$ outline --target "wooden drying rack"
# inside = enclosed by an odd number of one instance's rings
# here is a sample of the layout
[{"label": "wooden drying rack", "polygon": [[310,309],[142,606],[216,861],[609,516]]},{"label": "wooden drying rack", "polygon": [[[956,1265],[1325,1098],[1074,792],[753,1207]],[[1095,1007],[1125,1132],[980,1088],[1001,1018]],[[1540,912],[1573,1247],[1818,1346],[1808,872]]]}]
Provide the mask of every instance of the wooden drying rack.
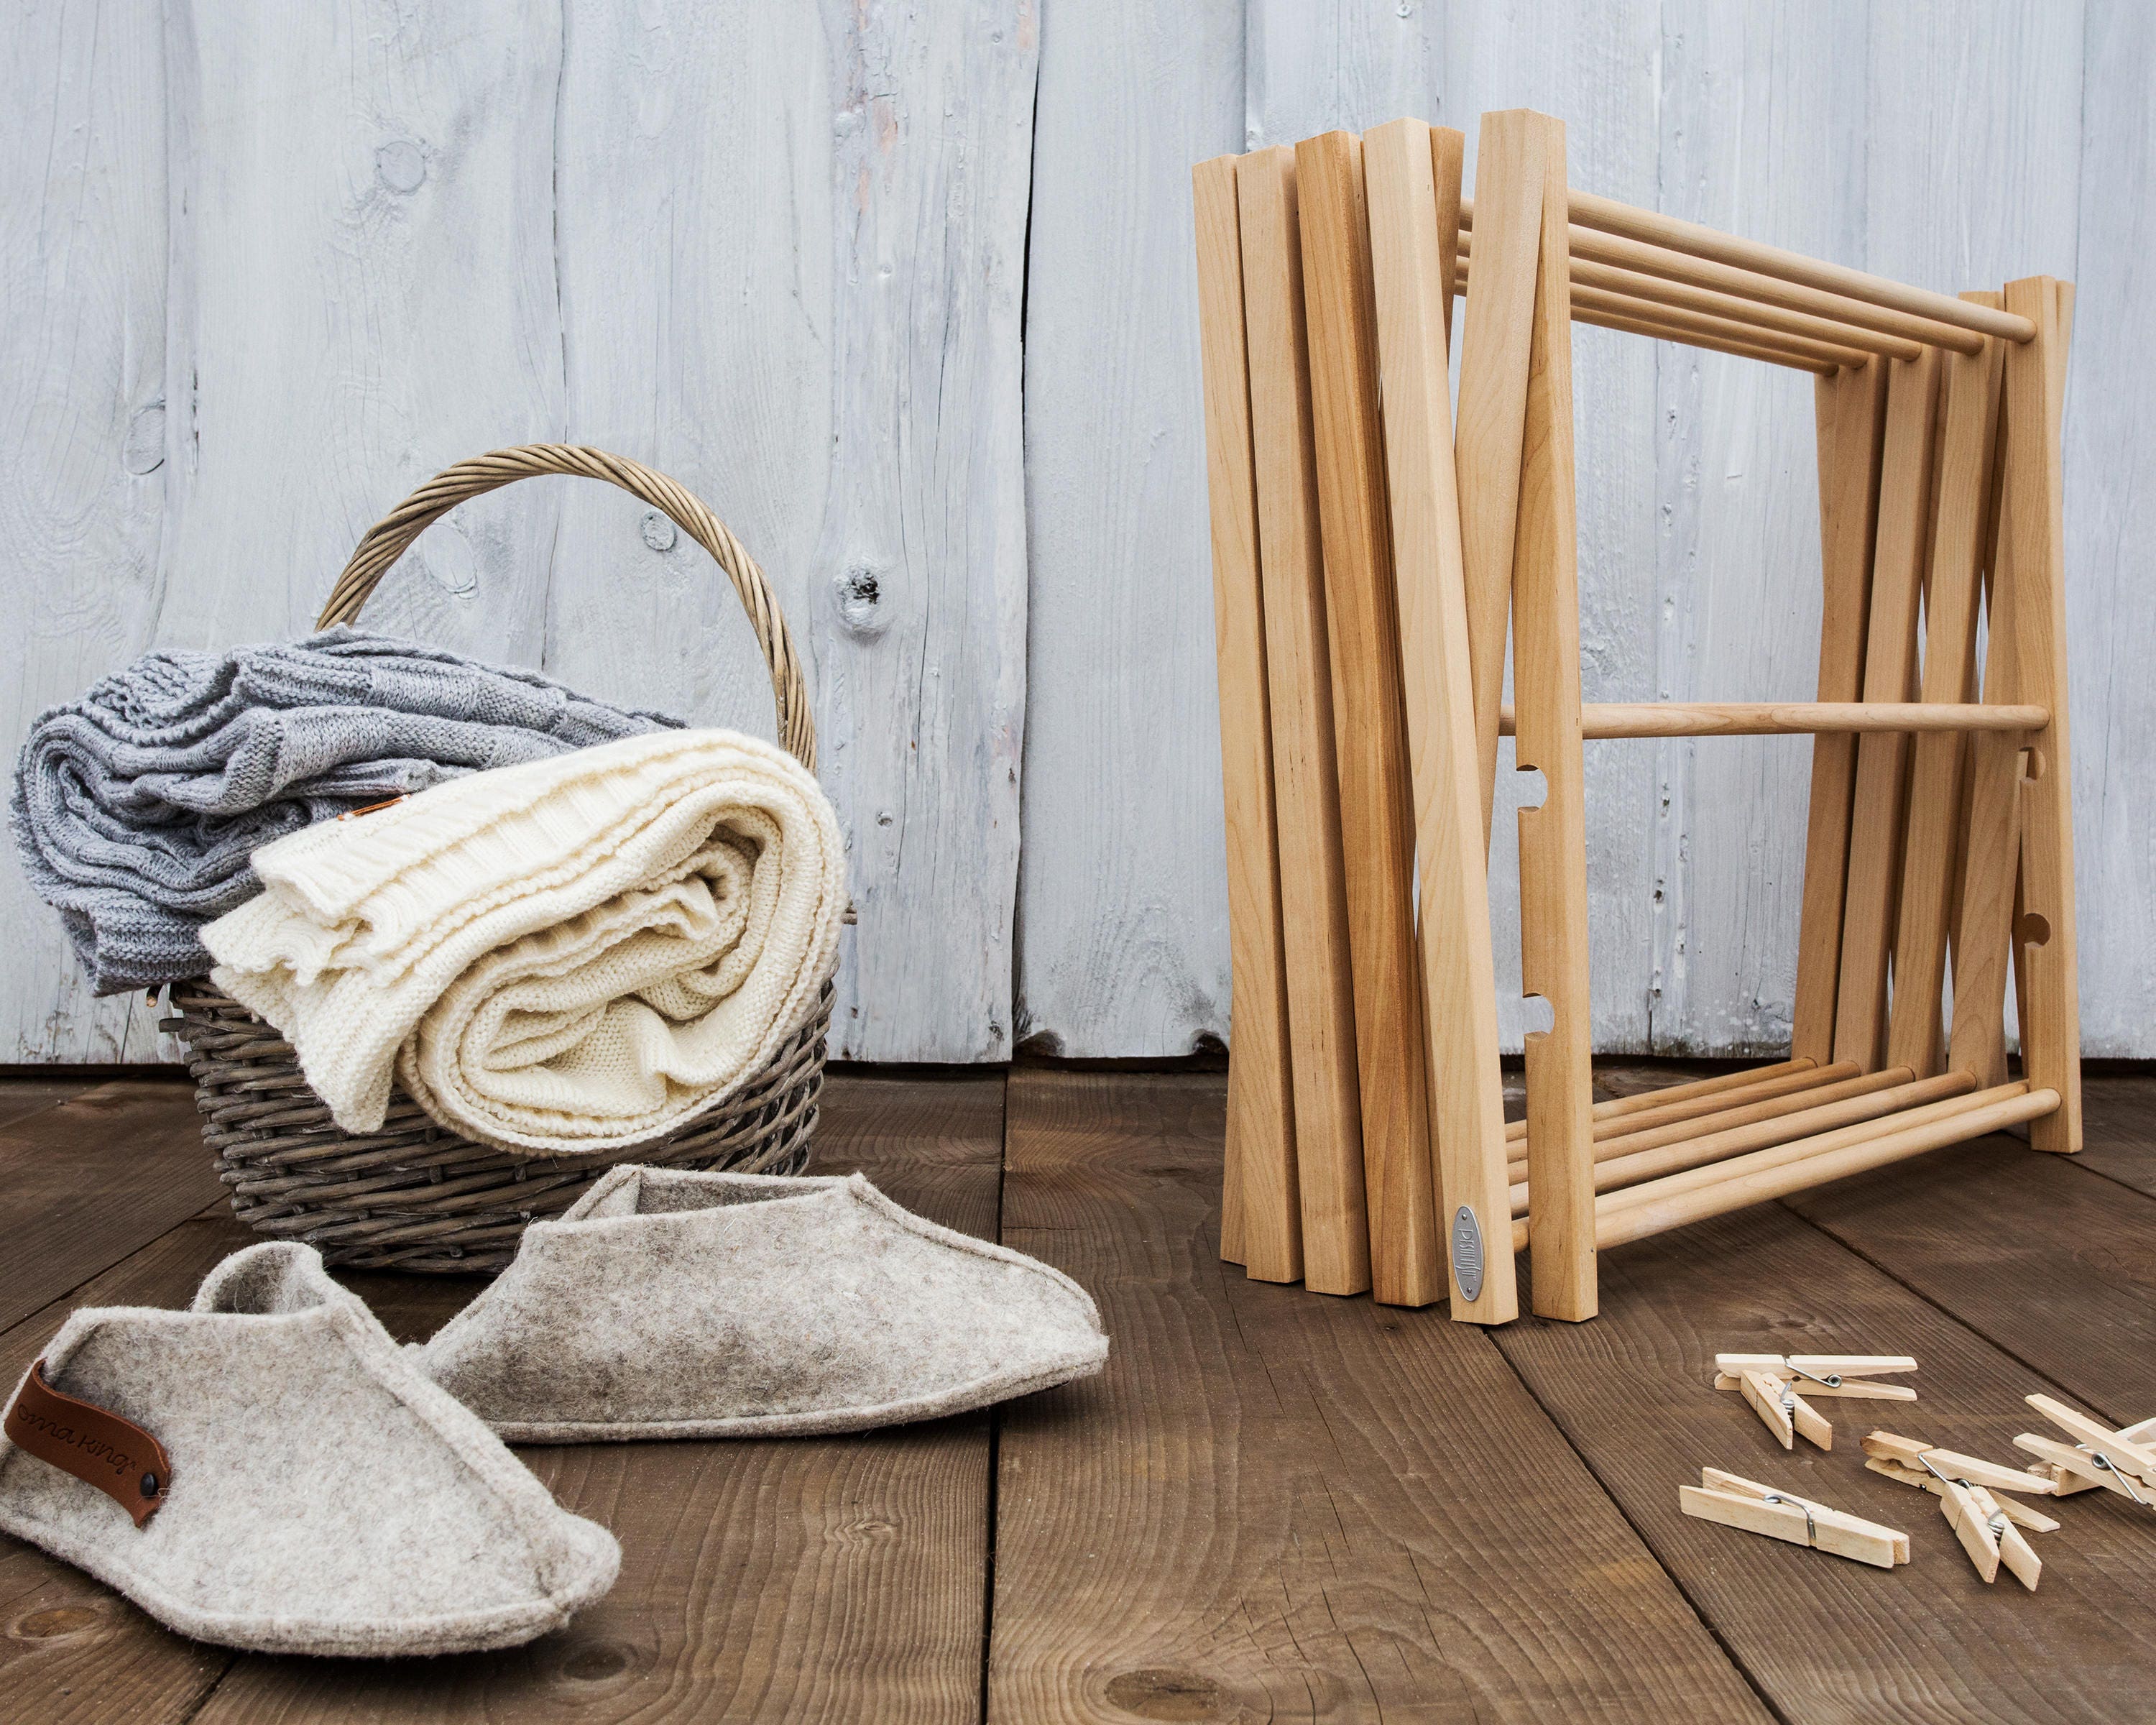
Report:
[{"label": "wooden drying rack", "polygon": [[[1415,1306],[1449,1296],[1455,1318],[1502,1323],[1518,1312],[1515,1254],[1532,1248],[1533,1310],[1577,1320],[1596,1311],[1596,1250],[2021,1122],[2041,1150],[2081,1147],[2059,446],[2071,286],[2041,276],[1949,298],[1570,190],[1560,122],[1517,110],[1482,118],[1476,201],[1460,197],[1464,136],[1412,120],[1202,163],[1194,172],[1235,993],[1221,1252],[1255,1277]],[[1580,696],[1570,324],[1631,331],[1815,373],[1825,595],[1816,702],[1583,705]],[[1591,1099],[1583,742],[1604,738],[1773,733],[1815,737],[1791,1052],[1784,1062],[1609,1103]],[[1523,992],[1548,1002],[1550,1027],[1526,1037],[1527,1120],[1503,1121],[1486,871],[1500,734],[1548,788],[1519,818]],[[2003,1016],[2007,964],[2015,966],[2025,1076],[2009,1081]],[[1447,378],[1455,295],[1465,293],[1456,437]],[[1516,701],[1501,706],[1509,628]]]}]

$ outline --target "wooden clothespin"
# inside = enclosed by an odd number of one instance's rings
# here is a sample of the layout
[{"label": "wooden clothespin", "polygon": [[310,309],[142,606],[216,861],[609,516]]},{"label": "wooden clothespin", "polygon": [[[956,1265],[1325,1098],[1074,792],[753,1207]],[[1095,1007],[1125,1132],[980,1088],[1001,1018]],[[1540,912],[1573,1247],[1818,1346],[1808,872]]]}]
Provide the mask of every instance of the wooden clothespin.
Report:
[{"label": "wooden clothespin", "polygon": [[2016,1446],[2051,1465],[2056,1495],[2065,1495],[2102,1486],[2146,1508],[2156,1508],[2156,1420],[2148,1420],[2115,1431],[2048,1396],[2032,1394],[2025,1398],[2026,1403],[2076,1440],[2071,1445],[2044,1435],[2022,1433],[2013,1440]]},{"label": "wooden clothespin", "polygon": [[1685,1515],[1824,1551],[1885,1568],[1911,1560],[1907,1534],[1804,1498],[1708,1467],[1702,1469],[1702,1486],[1681,1487],[1681,1507]]},{"label": "wooden clothespin", "polygon": [[2000,1493],[2054,1494],[2055,1482],[2048,1476],[2006,1467],[1883,1431],[1874,1431],[1863,1440],[1867,1468],[1887,1477],[1931,1491],[1942,1499],[1942,1510],[1984,1581],[1993,1583],[2002,1563],[2029,1589],[2035,1590],[2041,1574],[2041,1560],[2020,1530],[2055,1531],[2060,1522]]},{"label": "wooden clothespin", "polygon": [[1794,1449],[1794,1438],[1800,1435],[1823,1450],[1831,1449],[1832,1427],[1828,1420],[1809,1404],[1815,1396],[1914,1400],[1917,1391],[1907,1386],[1871,1383],[1869,1378],[1881,1374],[1916,1371],[1917,1361],[1906,1356],[1797,1355],[1717,1353],[1715,1389],[1739,1390],[1785,1449]]}]

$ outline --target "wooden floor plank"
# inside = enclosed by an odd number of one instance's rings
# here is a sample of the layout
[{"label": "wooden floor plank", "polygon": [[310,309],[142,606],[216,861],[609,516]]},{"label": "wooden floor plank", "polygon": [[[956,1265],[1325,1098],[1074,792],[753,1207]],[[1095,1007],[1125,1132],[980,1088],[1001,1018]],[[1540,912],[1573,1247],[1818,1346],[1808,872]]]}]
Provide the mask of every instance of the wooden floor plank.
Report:
[{"label": "wooden floor plank", "polygon": [[157,1081],[121,1080],[90,1088],[64,1101],[20,1118],[0,1132],[0,1329],[9,1327],[150,1243],[218,1198],[223,1191],[201,1134],[191,1087]]},{"label": "wooden floor plank", "polygon": [[1219,1077],[1020,1071],[1012,1075],[1004,1239],[1071,1272],[1100,1299],[1113,1341],[1106,1374],[1013,1405],[1002,1425],[988,1717],[1001,1721],[1168,1719],[1758,1719],[1764,1710],[1480,1330],[1450,1323],[1442,1307],[1414,1312],[1258,1284],[1221,1270],[1214,1250],[1224,1090]]},{"label": "wooden floor plank", "polygon": [[2156,1200],[2077,1165],[2078,1158],[2034,1151],[2016,1139],[1995,1136],[1785,1199],[1789,1207],[2063,1388],[2087,1407],[2127,1424],[2156,1414]]},{"label": "wooden floor plank", "polygon": [[[1931,1497],[1866,1471],[1859,1440],[1876,1425],[2011,1464],[2011,1436],[2031,1424],[2024,1394],[2056,1389],[1789,1212],[1770,1204],[1604,1254],[1600,1318],[1588,1327],[1525,1322],[1496,1333],[1500,1346],[1781,1717],[1796,1725],[1882,1725],[1882,1722],[2056,1721],[2144,1717],[2152,1662],[2144,1627],[2150,1528],[2111,1493],[2088,1493],[2057,1506],[2064,1527],[2035,1538],[2045,1566],[2039,1593],[1980,1581]],[[1835,1425],[1835,1449],[1784,1451],[1739,1396],[1711,1389],[1716,1351],[1907,1353],[1919,1359],[1917,1404],[1818,1401]],[[1681,1516],[1679,1486],[1698,1483],[1702,1465],[1780,1486],[1909,1532],[1914,1561],[1884,1572]]]},{"label": "wooden floor plank", "polygon": [[2085,1147],[2075,1159],[2079,1164],[2156,1197],[2156,1076],[2084,1076],[2083,1085]]},{"label": "wooden floor plank", "polygon": [[[625,1548],[623,1576],[612,1594],[565,1632],[510,1654],[379,1664],[224,1656],[173,1638],[86,1577],[12,1541],[0,1540],[0,1676],[25,1717],[233,1720],[546,1718],[667,1720],[718,1717],[942,1721],[978,1716],[988,1481],[988,1417],[978,1415],[853,1438],[794,1442],[528,1447],[520,1452],[567,1506],[613,1527]],[[997,1223],[1003,1084],[999,1073],[940,1080],[833,1079],[816,1159],[824,1172],[860,1168],[893,1198],[947,1225],[992,1235]],[[181,1304],[223,1253],[254,1238],[227,1217],[191,1219],[93,1282],[0,1336],[1,1364],[18,1372],[76,1303]],[[401,1339],[423,1339],[471,1296],[476,1281],[369,1274],[346,1278]]]},{"label": "wooden floor plank", "polygon": [[0,1127],[6,1127],[29,1115],[61,1103],[92,1087],[91,1080],[49,1081],[23,1079],[0,1080]]}]

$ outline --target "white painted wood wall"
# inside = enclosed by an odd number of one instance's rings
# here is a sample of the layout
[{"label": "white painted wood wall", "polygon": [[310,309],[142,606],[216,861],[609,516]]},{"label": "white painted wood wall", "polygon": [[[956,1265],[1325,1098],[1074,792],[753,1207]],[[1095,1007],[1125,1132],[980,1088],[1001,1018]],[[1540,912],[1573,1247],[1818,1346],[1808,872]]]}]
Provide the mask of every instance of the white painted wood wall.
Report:
[{"label": "white painted wood wall", "polygon": [[[860,925],[849,937],[834,1054],[875,1060],[998,1060],[1022,1041],[1076,1056],[1175,1055],[1226,1034],[1229,988],[1188,172],[1200,157],[1414,113],[1466,131],[1484,109],[1532,105],[1566,119],[1574,184],[1946,290],[2044,270],[2080,282],[2066,440],[2084,1021],[2091,1055],[2156,1055],[2156,611],[2144,549],[2156,536],[2156,371],[2146,266],[2156,241],[2156,13],[2133,0],[1821,0],[1800,7],[1686,0],[477,0],[425,7],[387,0],[31,0],[8,11],[0,82],[0,742],[12,754],[32,716],[153,644],[208,645],[300,631],[357,533],[440,465],[497,444],[553,438],[611,446],[672,472],[705,495],[767,562],[813,666],[826,777],[848,828]],[[1804,377],[1583,327],[1576,340],[1587,698],[1803,698],[1810,691],[1819,607],[1810,395]],[[1589,755],[1597,1041],[1609,1050],[1755,1052],[1785,1040],[1802,852],[1804,742],[1614,743]],[[434,529],[385,589],[369,620],[711,721],[770,723],[747,631],[699,552],[623,496],[560,481],[498,493]],[[12,862],[0,868],[0,1063],[157,1059],[139,1003],[91,1000]],[[1516,911],[1502,903],[1498,948],[1517,979]],[[1510,877],[1512,823],[1501,819],[1496,878]]]}]

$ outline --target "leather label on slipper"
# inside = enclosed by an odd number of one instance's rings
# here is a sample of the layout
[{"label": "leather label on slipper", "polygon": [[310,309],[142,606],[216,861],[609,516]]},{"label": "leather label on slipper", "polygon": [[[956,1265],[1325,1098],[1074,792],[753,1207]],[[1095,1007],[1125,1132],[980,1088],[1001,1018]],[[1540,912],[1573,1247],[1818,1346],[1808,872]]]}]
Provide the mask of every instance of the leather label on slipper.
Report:
[{"label": "leather label on slipper", "polygon": [[164,1449],[149,1432],[108,1409],[55,1391],[45,1382],[42,1358],[33,1366],[4,1418],[4,1435],[19,1448],[106,1492],[127,1510],[139,1528],[161,1507],[169,1486],[171,1466]]}]

